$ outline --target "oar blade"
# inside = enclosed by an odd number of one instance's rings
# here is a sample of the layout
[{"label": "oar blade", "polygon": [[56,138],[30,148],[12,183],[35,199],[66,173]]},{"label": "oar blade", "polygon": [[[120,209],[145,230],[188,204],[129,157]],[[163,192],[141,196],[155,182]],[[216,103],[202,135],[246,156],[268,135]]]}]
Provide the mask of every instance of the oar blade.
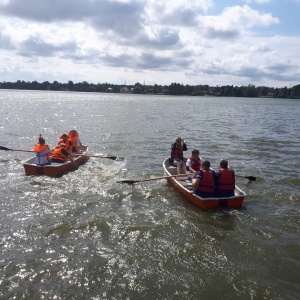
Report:
[{"label": "oar blade", "polygon": [[124,157],[112,156],[108,156],[104,158],[107,158],[118,161],[123,161],[126,159]]},{"label": "oar blade", "polygon": [[141,182],[137,180],[123,180],[121,181],[117,181],[117,183],[122,183],[133,184],[137,182]]},{"label": "oar blade", "polygon": [[256,177],[252,176],[246,176],[244,177],[251,181],[256,181]]},{"label": "oar blade", "polygon": [[5,150],[3,151],[11,150],[12,150],[12,149],[1,146],[0,145],[0,150]]}]

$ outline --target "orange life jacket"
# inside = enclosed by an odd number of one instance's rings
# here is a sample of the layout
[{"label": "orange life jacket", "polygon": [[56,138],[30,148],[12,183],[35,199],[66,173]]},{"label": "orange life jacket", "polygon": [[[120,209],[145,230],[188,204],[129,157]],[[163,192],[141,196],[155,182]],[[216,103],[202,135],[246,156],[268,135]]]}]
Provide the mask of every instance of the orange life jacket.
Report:
[{"label": "orange life jacket", "polygon": [[215,186],[214,175],[214,171],[212,170],[206,170],[202,169],[201,171],[200,169],[201,175],[201,177],[197,190],[203,192],[212,193],[214,190]]},{"label": "orange life jacket", "polygon": [[201,166],[201,159],[199,158],[196,162],[193,160],[193,156],[190,156],[189,158],[191,162],[191,168],[196,171],[199,171]]},{"label": "orange life jacket", "polygon": [[68,159],[68,157],[62,153],[63,148],[64,149],[66,150],[66,148],[62,147],[58,145],[58,146],[55,147],[53,151],[52,158],[53,159],[55,159],[63,161],[67,161]]},{"label": "orange life jacket", "polygon": [[228,168],[229,169],[220,169],[220,176],[218,182],[218,189],[221,190],[234,190],[235,188],[235,181],[234,174],[232,169]]},{"label": "orange life jacket", "polygon": [[77,131],[76,132],[75,136],[72,136],[72,130],[68,133],[68,137],[72,143],[72,147],[75,148],[76,148],[76,147],[78,143],[78,140],[77,142],[79,135]]},{"label": "orange life jacket", "polygon": [[62,136],[60,136],[59,141],[59,143],[64,143],[66,145],[66,149],[69,150],[70,146],[70,144],[71,140],[68,136],[67,141],[64,141]]},{"label": "orange life jacket", "polygon": [[[36,151],[36,156],[40,157],[45,156],[46,156],[48,160],[50,158],[50,149],[48,145],[46,144],[42,145],[38,144],[36,144],[33,149],[34,151],[35,153]],[[49,151],[46,151],[47,148]]]}]

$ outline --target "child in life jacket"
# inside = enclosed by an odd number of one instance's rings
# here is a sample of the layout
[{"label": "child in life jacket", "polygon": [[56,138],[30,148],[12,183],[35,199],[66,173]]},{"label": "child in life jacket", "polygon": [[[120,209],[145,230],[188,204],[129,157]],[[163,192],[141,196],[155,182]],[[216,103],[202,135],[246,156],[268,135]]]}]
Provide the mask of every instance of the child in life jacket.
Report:
[{"label": "child in life jacket", "polygon": [[51,164],[51,151],[48,145],[48,143],[47,145],[44,138],[40,133],[39,138],[39,142],[36,144],[35,145],[33,149],[36,155],[35,159],[35,163],[40,166],[49,165]]},{"label": "child in life jacket", "polygon": [[[185,174],[186,172],[186,165],[184,161],[183,152],[184,151],[188,150],[184,141],[181,137],[177,137],[177,138],[174,144],[172,144],[171,149],[171,156],[170,161],[173,165],[177,167],[177,174]],[[181,171],[182,168],[182,173]]]},{"label": "child in life jacket", "polygon": [[202,198],[212,198],[215,196],[216,178],[216,172],[212,169],[210,167],[210,163],[207,159],[202,162],[201,168],[197,173],[196,177],[194,178],[192,183],[193,187],[193,193],[194,193]]},{"label": "child in life jacket", "polygon": [[195,149],[192,151],[192,155],[188,157],[187,162],[186,161],[187,170],[195,174],[200,170],[202,162],[202,158],[199,156],[200,154],[199,150]]}]

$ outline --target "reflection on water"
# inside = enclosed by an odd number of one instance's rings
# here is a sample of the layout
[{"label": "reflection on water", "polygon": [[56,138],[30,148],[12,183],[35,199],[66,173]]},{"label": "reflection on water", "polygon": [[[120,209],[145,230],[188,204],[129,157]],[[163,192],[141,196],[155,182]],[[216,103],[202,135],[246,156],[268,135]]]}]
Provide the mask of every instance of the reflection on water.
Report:
[{"label": "reflection on water", "polygon": [[[1,257],[0,270],[0,298],[7,299],[218,299],[296,299],[300,292],[299,281],[299,170],[298,100],[150,96],[55,92],[9,91],[0,90],[0,127],[1,145],[14,149],[30,150],[41,132],[51,146],[56,144],[59,136],[73,127],[78,129],[83,142],[89,145],[91,154],[107,154],[127,157],[124,162],[106,159],[92,158],[75,172],[69,173],[60,178],[25,176],[21,162],[31,157],[30,153],[7,151],[0,152],[0,208]],[[243,206],[240,210],[225,210],[203,211],[188,202],[164,180],[128,185],[115,183],[123,179],[141,179],[162,176],[162,162],[169,154],[171,144],[177,135],[183,135],[189,149],[198,148],[203,158],[210,160],[213,167],[217,169],[220,158],[227,158],[238,175],[258,177],[256,182],[241,178],[236,179],[238,186],[248,194]]]}]

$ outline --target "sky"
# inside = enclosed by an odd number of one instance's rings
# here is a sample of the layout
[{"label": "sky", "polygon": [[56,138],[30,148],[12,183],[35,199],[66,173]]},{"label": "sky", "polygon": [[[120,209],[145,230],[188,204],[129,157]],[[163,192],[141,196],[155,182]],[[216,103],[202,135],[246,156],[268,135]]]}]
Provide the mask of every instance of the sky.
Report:
[{"label": "sky", "polygon": [[86,81],[90,83],[105,83],[131,85],[138,83],[149,85],[170,85],[170,84],[222,86],[226,85],[241,86],[249,85],[275,87],[291,87],[300,83],[300,0],[150,0],[0,0],[0,82],[15,82],[19,80],[45,82],[43,81],[66,83],[71,80],[75,83]]}]

